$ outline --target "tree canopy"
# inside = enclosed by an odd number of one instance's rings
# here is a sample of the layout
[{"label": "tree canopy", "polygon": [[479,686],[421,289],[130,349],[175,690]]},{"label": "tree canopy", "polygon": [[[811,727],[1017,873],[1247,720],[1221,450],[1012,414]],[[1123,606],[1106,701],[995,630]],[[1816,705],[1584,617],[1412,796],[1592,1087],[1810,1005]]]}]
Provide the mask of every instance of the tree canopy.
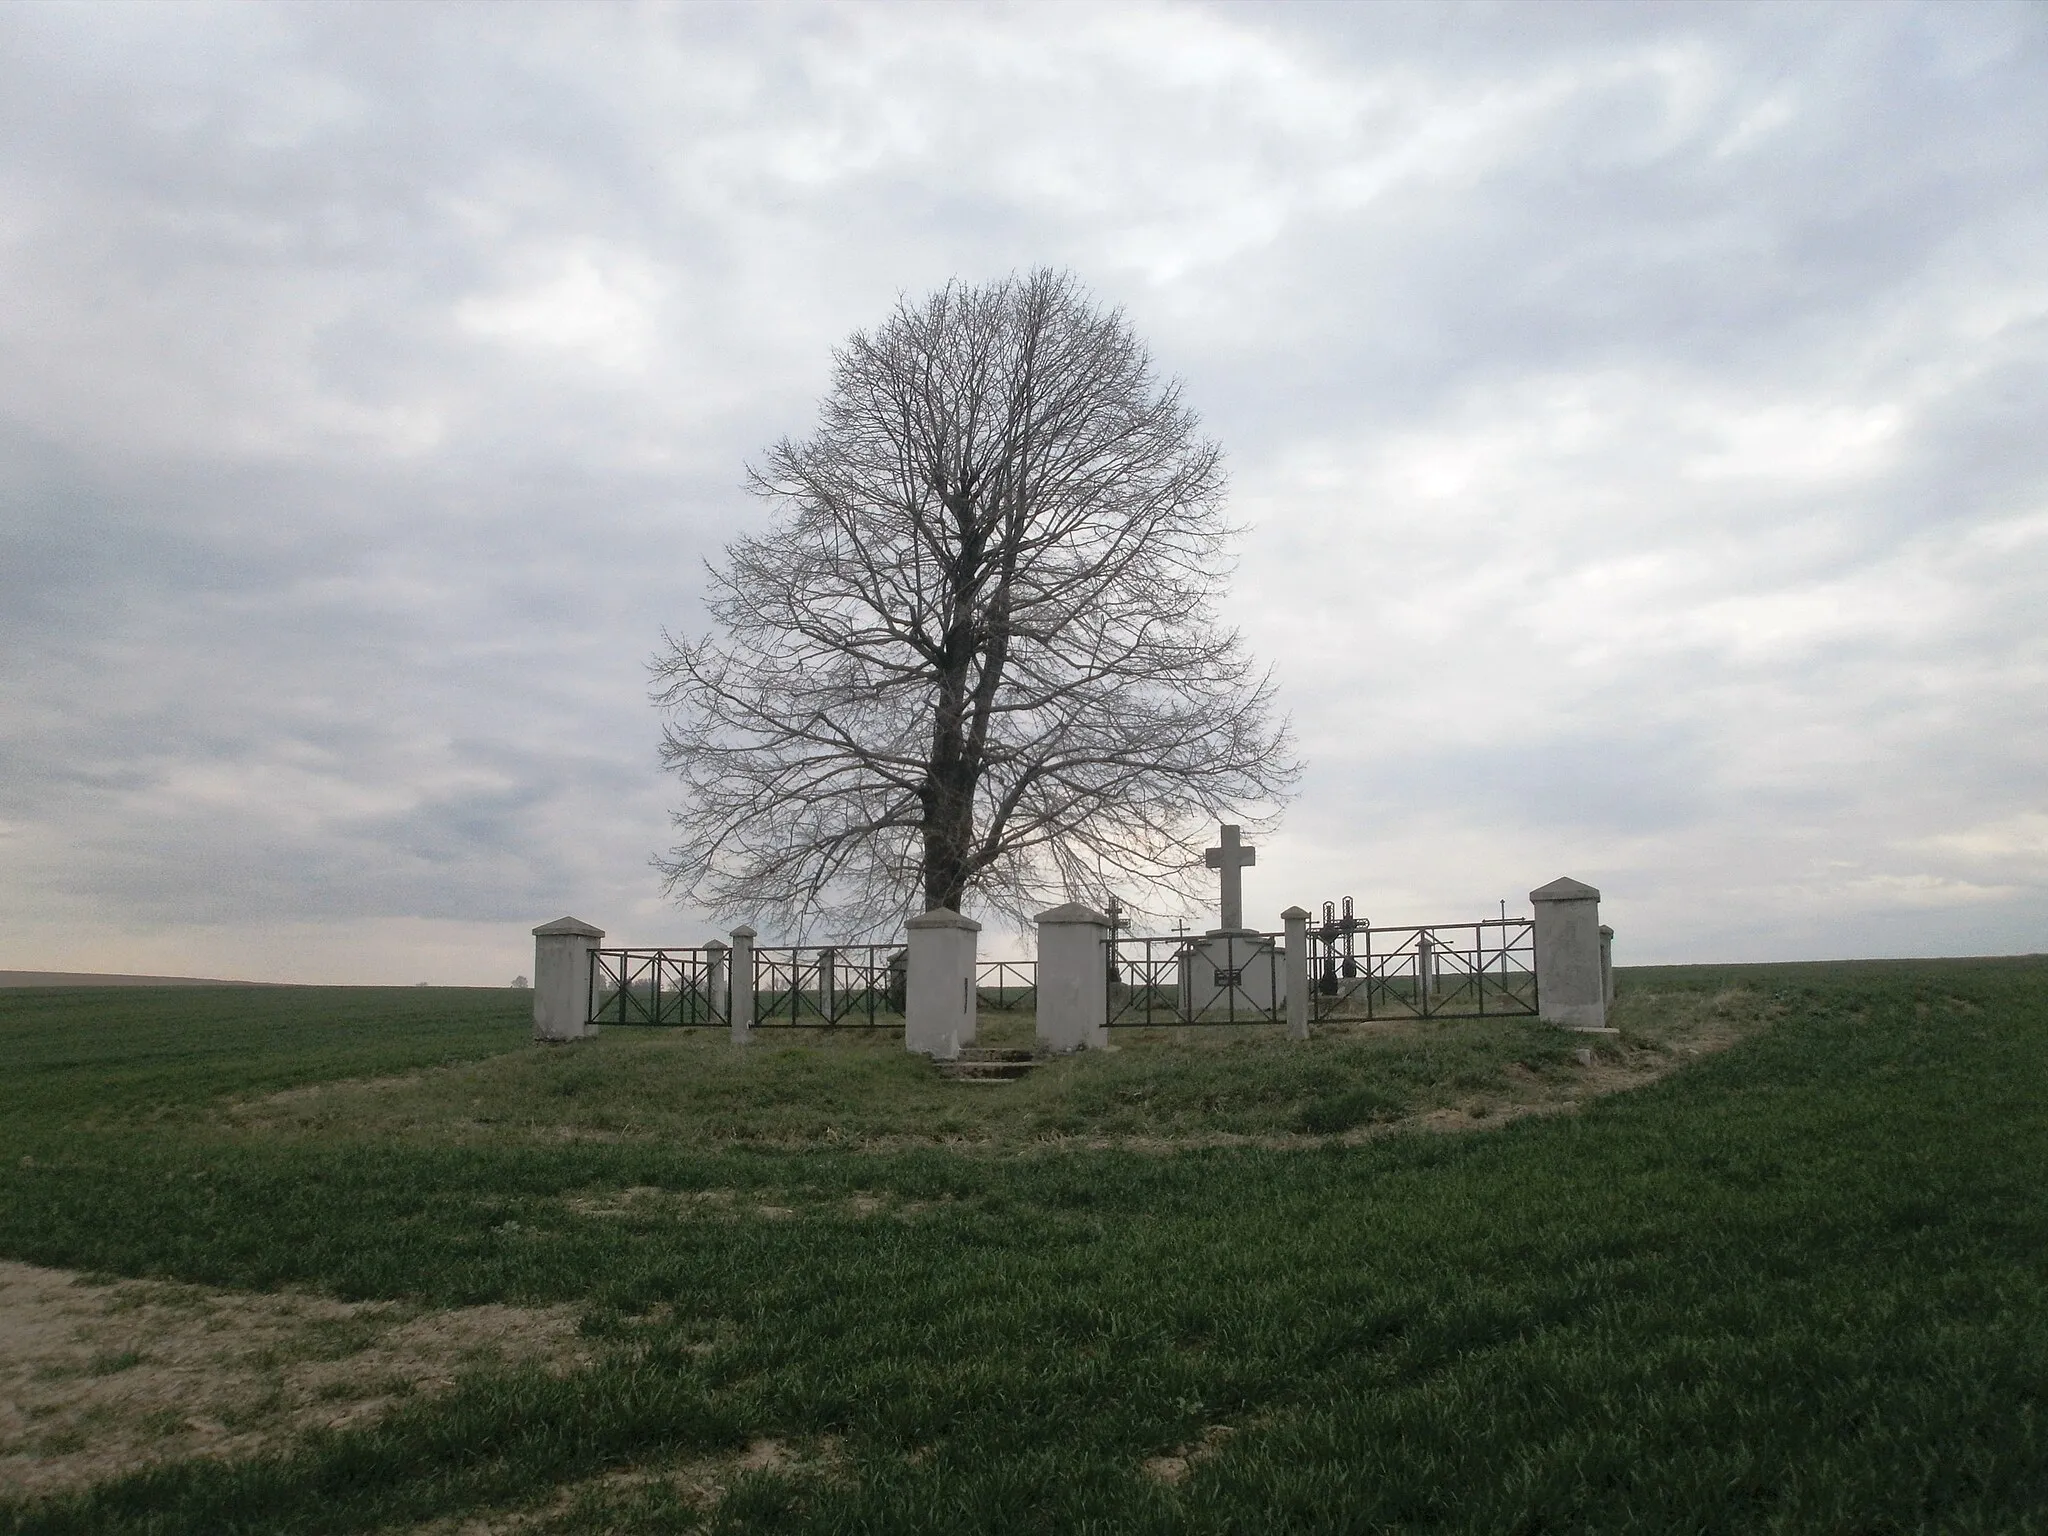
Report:
[{"label": "tree canopy", "polygon": [[693,640],[665,634],[654,697],[666,714],[662,759],[683,785],[675,845],[660,863],[676,896],[723,914],[844,936],[891,927],[917,909],[982,905],[1021,921],[1048,901],[1103,900],[1122,882],[1183,891],[1212,821],[1278,807],[1296,773],[1287,726],[1273,715],[1273,684],[1215,612],[1230,570],[1222,455],[1118,310],[1101,308],[1065,272],[1040,270],[983,286],[949,285],[840,346],[814,431],[775,444],[747,477],[773,514],[767,531],[738,539],[708,571],[715,631]]}]

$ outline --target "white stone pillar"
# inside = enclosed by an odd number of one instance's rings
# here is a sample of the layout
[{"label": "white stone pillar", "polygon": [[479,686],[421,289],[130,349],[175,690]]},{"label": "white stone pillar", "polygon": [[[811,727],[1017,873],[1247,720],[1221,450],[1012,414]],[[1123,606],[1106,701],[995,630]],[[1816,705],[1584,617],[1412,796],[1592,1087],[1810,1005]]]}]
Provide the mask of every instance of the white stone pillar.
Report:
[{"label": "white stone pillar", "polygon": [[956,1059],[961,1048],[974,1043],[977,1017],[974,978],[979,923],[940,907],[906,922],[908,941],[905,1011],[905,1049],[943,1060]]},{"label": "white stone pillar", "polygon": [[1284,926],[1286,951],[1284,955],[1287,1032],[1289,1040],[1304,1041],[1309,1038],[1308,924],[1311,913],[1298,906],[1291,906],[1281,914]]},{"label": "white stone pillar", "polygon": [[757,1000],[754,943],[757,933],[751,926],[743,925],[732,931],[730,1004],[729,1009],[730,1038],[733,1045],[749,1044],[756,1016]]},{"label": "white stone pillar", "polygon": [[827,946],[819,951],[817,962],[818,990],[818,1005],[825,1023],[831,1023],[836,1013],[836,952]]},{"label": "white stone pillar", "polygon": [[1081,904],[1068,903],[1037,914],[1038,938],[1036,986],[1036,1037],[1040,1050],[1062,1052],[1107,1047],[1109,950],[1107,941],[1114,928],[1110,918]]},{"label": "white stone pillar", "polygon": [[1534,909],[1534,944],[1539,1016],[1545,1021],[1580,1030],[1606,1030],[1606,1022],[1597,889],[1566,876],[1529,893]]},{"label": "white stone pillar", "polygon": [[1419,1010],[1426,1011],[1435,993],[1436,967],[1433,936],[1427,929],[1417,934],[1417,1001]]},{"label": "white stone pillar", "polygon": [[1601,952],[1601,966],[1604,1008],[1611,1010],[1615,1003],[1615,987],[1612,964],[1612,944],[1614,931],[1610,926],[1602,925],[1599,929]]},{"label": "white stone pillar", "polygon": [[604,931],[572,917],[565,917],[531,930],[535,939],[534,1000],[534,1039],[546,1042],[564,1042],[598,1034],[597,1026],[590,1022],[592,952],[602,943]]}]

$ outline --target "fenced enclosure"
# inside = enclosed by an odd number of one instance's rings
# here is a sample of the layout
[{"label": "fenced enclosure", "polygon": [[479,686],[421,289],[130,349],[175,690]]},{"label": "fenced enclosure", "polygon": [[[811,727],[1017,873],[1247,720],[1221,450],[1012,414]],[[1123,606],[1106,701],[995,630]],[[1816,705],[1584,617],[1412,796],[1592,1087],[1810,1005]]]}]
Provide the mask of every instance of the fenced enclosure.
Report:
[{"label": "fenced enclosure", "polygon": [[[1309,1015],[1317,1023],[1389,1019],[1530,1016],[1537,1013],[1533,920],[1518,918],[1381,928],[1352,917],[1347,901],[1342,917],[1327,903],[1322,924],[1307,929]],[[1117,935],[1107,941],[1109,1028],[1286,1023],[1285,935],[1245,932],[1173,936]],[[902,1025],[907,981],[906,950],[886,943],[822,946],[761,946],[753,949],[755,1029],[881,1029]],[[598,949],[591,951],[588,1020],[596,1026],[730,1027],[733,950],[714,944],[688,948]],[[1038,973],[1035,960],[988,960],[975,964],[976,1005],[983,1011],[1022,1014],[1036,1009]]]},{"label": "fenced enclosure", "polygon": [[1345,917],[1337,918],[1326,903],[1324,924],[1308,931],[1311,1014],[1316,1021],[1454,1017],[1530,1016],[1537,1013],[1533,920],[1519,918],[1376,929],[1350,917],[1347,900]]},{"label": "fenced enclosure", "polygon": [[1112,1028],[1285,1023],[1284,934],[1236,933],[1196,936],[1154,937],[1119,935],[1105,941],[1109,952],[1107,1024]]}]

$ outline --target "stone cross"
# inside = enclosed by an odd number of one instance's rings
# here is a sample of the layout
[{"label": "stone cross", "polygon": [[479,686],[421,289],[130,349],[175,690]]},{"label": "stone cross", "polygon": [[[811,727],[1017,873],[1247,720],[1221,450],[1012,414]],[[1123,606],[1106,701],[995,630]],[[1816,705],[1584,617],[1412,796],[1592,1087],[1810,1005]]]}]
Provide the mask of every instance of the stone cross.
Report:
[{"label": "stone cross", "polygon": [[1220,871],[1220,931],[1239,931],[1243,930],[1241,876],[1242,868],[1256,864],[1256,848],[1240,844],[1240,826],[1236,824],[1219,824],[1221,846],[1205,849],[1205,866]]}]

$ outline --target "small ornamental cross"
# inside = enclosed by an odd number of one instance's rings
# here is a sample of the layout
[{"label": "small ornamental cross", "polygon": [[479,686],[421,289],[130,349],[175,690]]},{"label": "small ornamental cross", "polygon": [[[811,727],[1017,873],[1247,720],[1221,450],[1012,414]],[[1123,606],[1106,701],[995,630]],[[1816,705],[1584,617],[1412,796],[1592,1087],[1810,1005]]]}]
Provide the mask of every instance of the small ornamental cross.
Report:
[{"label": "small ornamental cross", "polygon": [[1219,824],[1221,846],[1205,849],[1205,866],[1220,871],[1220,931],[1239,931],[1243,930],[1241,874],[1242,868],[1256,864],[1256,848],[1240,844],[1241,827],[1236,824]]}]

